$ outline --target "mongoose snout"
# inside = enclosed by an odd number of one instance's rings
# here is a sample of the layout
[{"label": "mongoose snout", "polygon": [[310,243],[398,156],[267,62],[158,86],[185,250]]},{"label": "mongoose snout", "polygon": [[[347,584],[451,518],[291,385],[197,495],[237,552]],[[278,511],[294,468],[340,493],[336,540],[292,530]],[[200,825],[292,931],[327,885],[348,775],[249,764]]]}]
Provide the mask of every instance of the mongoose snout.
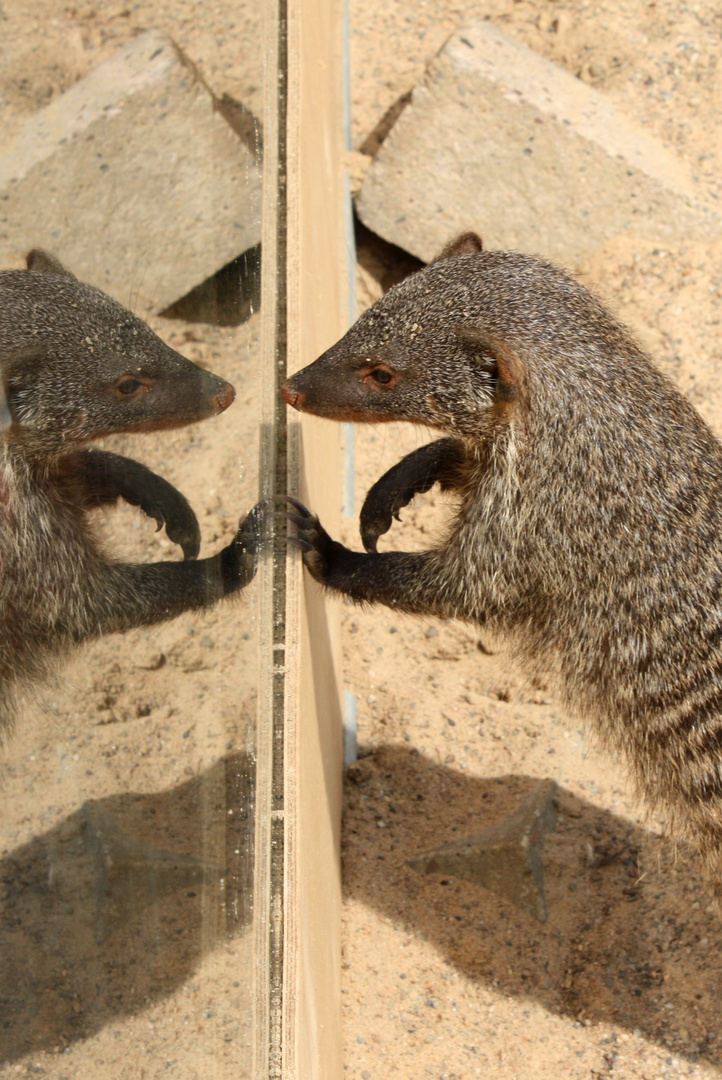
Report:
[{"label": "mongoose snout", "polygon": [[230,383],[223,381],[221,390],[210,400],[216,414],[224,412],[234,401],[236,394],[234,387]]},{"label": "mongoose snout", "polygon": [[292,380],[288,380],[281,388],[281,393],[286,403],[300,411],[303,410],[305,402],[305,395],[293,387]]}]

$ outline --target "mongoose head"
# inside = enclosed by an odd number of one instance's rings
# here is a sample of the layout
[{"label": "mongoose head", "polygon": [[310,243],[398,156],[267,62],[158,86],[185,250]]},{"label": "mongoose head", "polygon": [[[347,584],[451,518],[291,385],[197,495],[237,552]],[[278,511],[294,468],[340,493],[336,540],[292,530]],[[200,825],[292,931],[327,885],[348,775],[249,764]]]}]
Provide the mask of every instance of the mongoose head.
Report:
[{"label": "mongoose head", "polygon": [[49,454],[111,433],[148,431],[183,426],[223,412],[236,396],[231,384],[202,369],[166,345],[143,321],[102,292],[77,280],[54,257],[36,249],[27,256],[27,271],[0,271],[0,370],[6,401],[6,438]]},{"label": "mongoose head", "polygon": [[[447,246],[435,261],[392,288],[360,318],[334,347],[285,382],[282,392],[286,402],[297,409],[336,420],[367,422],[403,420],[440,429],[458,437],[477,439],[499,422],[505,423],[523,414],[544,382],[549,392],[559,393],[559,361],[593,369],[595,352],[608,354],[610,338],[626,353],[630,339],[586,289],[561,271],[526,254],[482,250],[482,242],[473,232],[464,234]],[[530,380],[537,383],[536,394],[530,394]]]}]

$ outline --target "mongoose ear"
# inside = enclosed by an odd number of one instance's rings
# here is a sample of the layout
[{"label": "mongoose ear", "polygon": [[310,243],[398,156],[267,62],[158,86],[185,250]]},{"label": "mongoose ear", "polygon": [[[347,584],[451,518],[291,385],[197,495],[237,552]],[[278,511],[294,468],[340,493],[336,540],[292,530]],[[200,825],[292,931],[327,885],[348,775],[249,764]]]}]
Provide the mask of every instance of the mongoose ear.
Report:
[{"label": "mongoose ear", "polygon": [[28,270],[45,273],[51,273],[71,278],[77,280],[73,274],[63,266],[57,258],[43,249],[33,249],[26,255],[26,266]]},{"label": "mongoose ear", "polygon": [[451,258],[463,255],[480,253],[483,249],[482,239],[475,233],[470,231],[461,234],[447,244],[439,255],[432,261],[435,263]]},{"label": "mongoose ear", "polygon": [[524,370],[523,363],[518,355],[506,345],[491,338],[473,327],[461,326],[456,331],[458,339],[464,344],[475,366],[492,377],[495,382],[494,400],[499,403],[510,403],[517,399],[524,381]]}]

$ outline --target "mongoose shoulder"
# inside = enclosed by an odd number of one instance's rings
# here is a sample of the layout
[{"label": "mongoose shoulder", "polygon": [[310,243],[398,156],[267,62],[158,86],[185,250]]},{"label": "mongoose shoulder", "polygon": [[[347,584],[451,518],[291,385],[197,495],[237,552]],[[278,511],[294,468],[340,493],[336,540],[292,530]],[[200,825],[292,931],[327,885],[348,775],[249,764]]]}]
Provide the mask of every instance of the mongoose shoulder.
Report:
[{"label": "mongoose shoulder", "polygon": [[[441,429],[446,437],[409,455],[372,487],[362,512],[361,527],[367,554],[354,552],[332,540],[305,508],[295,514],[305,564],[316,579],[360,602],[378,602],[402,611],[465,619],[501,634],[526,671],[552,671],[568,706],[589,718],[606,744],[626,754],[646,799],[665,807],[679,830],[694,839],[706,857],[718,898],[722,899],[722,446],[702,418],[645,354],[627,331],[586,288],[553,266],[522,254],[482,250],[478,238],[466,233],[436,261],[395,287],[366,312],[337,344],[286,383],[283,397],[297,408],[334,419],[370,422],[404,420]],[[459,506],[442,546],[422,553],[375,552],[376,541],[400,507],[438,480],[456,492]]]},{"label": "mongoose shoulder", "polygon": [[[80,282],[53,257],[37,249],[28,255],[26,270],[0,272],[0,368],[4,397],[0,418],[0,732],[15,720],[23,692],[49,675],[56,660],[80,642],[108,633],[160,622],[189,609],[200,609],[241,588],[254,574],[261,511],[256,508],[241,526],[235,540],[214,557],[195,562],[201,540],[196,519],[186,499],[167,482],[136,461],[85,446],[99,437],[120,432],[144,432],[188,424],[221,413],[235,398],[232,385],[203,370],[164,344],[144,322],[100,291]],[[86,511],[121,499],[141,507],[181,545],[186,561],[145,564],[116,563],[103,554]]]}]

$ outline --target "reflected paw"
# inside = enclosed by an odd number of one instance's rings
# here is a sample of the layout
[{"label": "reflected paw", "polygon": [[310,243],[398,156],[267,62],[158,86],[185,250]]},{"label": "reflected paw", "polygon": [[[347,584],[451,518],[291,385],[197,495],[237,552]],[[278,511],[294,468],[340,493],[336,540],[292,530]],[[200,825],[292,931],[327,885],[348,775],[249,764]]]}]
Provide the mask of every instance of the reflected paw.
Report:
[{"label": "reflected paw", "polygon": [[199,554],[201,537],[200,530],[195,513],[183,495],[168,484],[163,491],[164,499],[158,498],[154,503],[146,505],[141,500],[140,507],[145,513],[156,520],[159,529],[165,524],[167,537],[174,543],[180,546],[183,552],[184,560],[195,560]]},{"label": "reflected paw", "polygon": [[271,500],[262,500],[257,503],[240,523],[234,543],[239,546],[245,555],[256,555],[265,541],[269,541],[272,537],[272,519],[273,513]]},{"label": "reflected paw", "polygon": [[252,581],[257,571],[260,551],[264,543],[272,540],[272,504],[270,500],[262,500],[254,506],[240,523],[235,539],[221,552],[221,561],[225,593],[231,593],[243,588]]}]

